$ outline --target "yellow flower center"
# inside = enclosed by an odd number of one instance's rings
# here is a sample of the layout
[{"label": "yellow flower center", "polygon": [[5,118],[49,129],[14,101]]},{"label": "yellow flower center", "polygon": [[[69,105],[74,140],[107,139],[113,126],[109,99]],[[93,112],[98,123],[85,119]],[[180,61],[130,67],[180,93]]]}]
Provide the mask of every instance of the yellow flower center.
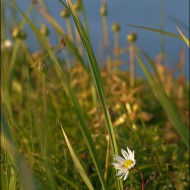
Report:
[{"label": "yellow flower center", "polygon": [[126,160],[124,164],[125,168],[127,168],[128,169],[130,165],[134,163],[132,160]]}]

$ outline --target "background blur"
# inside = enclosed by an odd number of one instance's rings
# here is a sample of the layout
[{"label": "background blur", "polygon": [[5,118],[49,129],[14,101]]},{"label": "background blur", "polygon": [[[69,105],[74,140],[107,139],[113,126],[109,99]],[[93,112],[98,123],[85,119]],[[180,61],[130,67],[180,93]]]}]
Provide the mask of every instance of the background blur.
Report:
[{"label": "background blur", "polygon": [[[113,44],[113,33],[111,30],[111,26],[113,22],[119,22],[121,29],[119,38],[120,46],[126,48],[127,44],[126,39],[126,35],[133,31],[136,31],[138,35],[138,39],[136,45],[149,54],[154,59],[161,51],[161,34],[141,29],[138,29],[127,26],[127,24],[131,24],[150,27],[158,29],[161,27],[166,31],[179,35],[176,26],[177,24],[187,37],[189,37],[189,0],[166,0],[168,1],[160,0],[135,0],[131,1],[127,0],[109,0],[107,4],[108,14],[107,18],[108,20],[108,24],[109,40],[112,48]],[[101,59],[101,41],[103,41],[102,22],[100,12],[101,1],[83,1],[86,11],[89,25],[91,41],[95,52],[98,58]],[[182,40],[179,40],[168,36],[164,36],[164,46],[166,54],[166,63],[169,68],[171,68],[178,63],[181,48],[185,47],[186,52],[185,59],[185,74],[186,78],[189,78],[189,53],[188,49]],[[58,1],[43,0],[44,4],[45,3],[49,12],[56,21],[65,29],[65,23],[63,19],[60,15],[60,11],[64,8]],[[28,35],[27,42],[32,52],[38,50],[37,41],[35,38],[28,25],[25,26]],[[39,11],[34,9],[30,17],[35,24],[40,27],[41,23],[45,23],[50,26],[39,12]],[[7,26],[7,34],[10,30],[8,29],[15,24],[10,15],[14,10],[7,1],[7,6],[8,8],[6,14],[10,25]],[[15,0],[22,10],[26,11],[32,1],[19,0]],[[60,39],[50,27],[50,40],[52,45],[58,44]],[[128,56],[124,53],[120,58],[123,60],[127,60]],[[138,75],[142,75],[140,68],[136,67],[136,72]],[[121,69],[128,69],[128,65],[125,64]]]}]

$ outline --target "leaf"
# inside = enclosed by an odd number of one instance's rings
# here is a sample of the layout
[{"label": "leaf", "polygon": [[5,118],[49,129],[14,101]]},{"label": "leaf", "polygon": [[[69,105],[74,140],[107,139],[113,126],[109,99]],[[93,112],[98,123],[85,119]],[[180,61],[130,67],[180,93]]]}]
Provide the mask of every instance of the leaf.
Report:
[{"label": "leaf", "polygon": [[182,37],[187,46],[190,48],[190,41],[189,40],[178,27],[177,25],[176,27],[178,31]]},{"label": "leaf", "polygon": [[69,151],[74,162],[76,166],[79,173],[87,186],[90,190],[94,190],[93,186],[92,186],[91,182],[82,166],[73,149],[67,136],[61,124],[60,124],[62,131],[68,147]]},{"label": "leaf", "polygon": [[[92,49],[92,47],[89,39],[88,36],[85,31],[75,10],[70,0],[67,0],[69,10],[75,23],[75,25],[77,29],[82,42],[86,51],[87,56],[89,61],[91,72],[93,76],[94,81],[99,98],[104,114],[106,122],[107,129],[110,137],[111,144],[111,148],[112,156],[115,154],[118,154],[118,150],[114,130],[111,119],[109,113],[108,108],[105,97],[104,90],[103,82],[102,81],[100,72],[96,58]],[[102,173],[98,173],[99,176],[103,187],[106,189],[107,189],[107,185],[103,176],[102,177]],[[118,182],[117,180],[117,188],[122,189],[122,182]],[[60,0],[59,1],[66,7],[65,3]]]},{"label": "leaf", "polygon": [[153,28],[142,26],[128,24],[128,26],[129,26],[133,27],[147,30],[159,33],[167,35],[175,38],[183,40],[182,39],[182,37],[172,33],[164,31],[165,30],[161,30]]}]

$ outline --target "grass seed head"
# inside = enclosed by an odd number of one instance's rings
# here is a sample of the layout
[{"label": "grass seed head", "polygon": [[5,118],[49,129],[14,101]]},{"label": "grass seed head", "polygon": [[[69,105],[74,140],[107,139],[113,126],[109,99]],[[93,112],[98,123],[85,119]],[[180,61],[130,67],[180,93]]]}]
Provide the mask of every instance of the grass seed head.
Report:
[{"label": "grass seed head", "polygon": [[120,25],[119,24],[115,22],[115,23],[112,24],[112,31],[116,33],[120,31]]},{"label": "grass seed head", "polygon": [[133,43],[137,40],[137,36],[136,32],[133,32],[127,35],[127,41],[129,42],[133,42]]},{"label": "grass seed head", "polygon": [[107,10],[106,3],[102,3],[100,10],[100,12],[101,16],[107,16]]},{"label": "grass seed head", "polygon": [[46,25],[44,24],[42,24],[40,30],[40,31],[43,35],[48,36],[49,35],[49,31]]},{"label": "grass seed head", "polygon": [[69,18],[70,14],[68,10],[69,9],[63,9],[60,14],[61,16],[61,17],[65,18]]},{"label": "grass seed head", "polygon": [[76,11],[80,11],[81,9],[81,4],[79,0],[77,0],[73,5],[73,6],[75,10]]},{"label": "grass seed head", "polygon": [[12,32],[12,36],[14,39],[18,39],[25,40],[27,37],[27,35],[25,31],[24,30],[17,27],[15,27]]}]

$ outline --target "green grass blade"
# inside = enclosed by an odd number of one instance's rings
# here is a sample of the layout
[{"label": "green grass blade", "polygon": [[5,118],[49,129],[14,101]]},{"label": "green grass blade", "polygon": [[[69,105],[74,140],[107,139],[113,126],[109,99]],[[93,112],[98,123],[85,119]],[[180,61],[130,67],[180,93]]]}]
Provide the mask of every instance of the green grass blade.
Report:
[{"label": "green grass blade", "polygon": [[177,25],[176,27],[177,29],[184,41],[189,48],[190,48],[190,41],[189,40],[178,27]]},{"label": "green grass blade", "polygon": [[161,80],[157,69],[154,61],[147,53],[138,48],[137,49],[146,59],[152,68],[158,80],[160,85],[161,85]]},{"label": "green grass blade", "polygon": [[79,173],[87,186],[90,190],[94,190],[94,189],[89,178],[88,177],[79,160],[77,157],[77,156],[74,151],[66,134],[61,124],[61,127],[64,137],[70,153],[73,160],[76,166]]},{"label": "green grass blade", "polygon": [[[7,174],[6,176],[4,168],[1,167],[1,182],[0,180],[1,184],[1,189],[5,190],[9,190],[10,188],[9,187],[9,183],[7,178]],[[9,166],[6,162],[6,166],[8,167]]]},{"label": "green grass blade", "polygon": [[[72,179],[68,179],[68,177],[67,176],[59,175],[60,176],[56,176],[61,179],[68,184],[74,189],[79,190],[78,186]],[[67,175],[67,174],[66,173],[66,175]]]},{"label": "green grass blade", "polygon": [[[67,0],[68,6],[71,13],[74,21],[82,42],[85,48],[89,62],[95,85],[97,90],[104,114],[107,125],[107,129],[110,137],[111,145],[112,155],[117,154],[118,154],[118,150],[115,136],[113,127],[110,116],[105,98],[103,83],[101,79],[101,75],[100,72],[94,53],[92,49],[91,44],[87,35],[82,25],[76,12],[75,11],[73,6],[70,0]],[[122,189],[122,184],[119,183],[118,188]],[[65,6],[67,6],[60,0],[58,0]]]},{"label": "green grass blade", "polygon": [[4,116],[1,112],[1,127],[2,131],[1,136],[2,147],[6,153],[10,156],[12,162],[12,166],[14,170],[14,172],[19,174],[19,178],[21,186],[24,189],[33,190],[37,190],[39,189],[35,182],[34,178],[29,168],[24,161],[22,157],[17,150],[12,138],[11,138],[9,125],[8,124],[4,117]]},{"label": "green grass blade", "polygon": [[138,54],[136,53],[135,52],[135,56],[138,62],[141,67],[147,78],[149,83],[154,91],[155,91],[157,98],[167,115],[173,125],[178,133],[181,137],[182,140],[188,149],[189,149],[189,135],[187,127],[183,124],[182,120],[179,114],[176,106],[172,101],[165,93],[161,87],[157,84],[152,76],[148,70],[145,64]]},{"label": "green grass blade", "polygon": [[88,38],[77,15],[70,1],[68,0],[69,7],[70,9],[78,31],[84,46],[85,46],[86,51],[89,61],[94,80],[97,90],[104,113],[108,127],[108,130],[110,135],[112,146],[112,147],[114,154],[118,153],[115,136],[109,113],[107,107],[105,99],[103,84],[101,78],[100,72],[95,56]]},{"label": "green grass blade", "polygon": [[164,31],[165,30],[161,30],[153,28],[142,26],[128,24],[128,26],[132,26],[131,27],[143,29],[155,32],[166,35],[179,39],[183,40],[183,38],[182,37],[172,33]]},{"label": "green grass blade", "polygon": [[102,184],[103,189],[108,189],[107,185],[104,179],[102,170],[100,166],[99,160],[97,155],[94,143],[90,133],[88,127],[84,114],[82,111],[75,94],[71,88],[69,83],[64,74],[52,50],[44,37],[39,31],[37,28],[30,20],[21,10],[13,1],[12,3],[14,7],[15,5],[15,7],[26,20],[35,34],[38,38],[49,54],[51,58],[55,64],[55,67],[58,77],[60,77],[60,81],[61,81],[65,91],[66,91],[67,95],[69,95],[72,101],[79,123],[80,128],[89,150],[96,168],[99,177]]}]

